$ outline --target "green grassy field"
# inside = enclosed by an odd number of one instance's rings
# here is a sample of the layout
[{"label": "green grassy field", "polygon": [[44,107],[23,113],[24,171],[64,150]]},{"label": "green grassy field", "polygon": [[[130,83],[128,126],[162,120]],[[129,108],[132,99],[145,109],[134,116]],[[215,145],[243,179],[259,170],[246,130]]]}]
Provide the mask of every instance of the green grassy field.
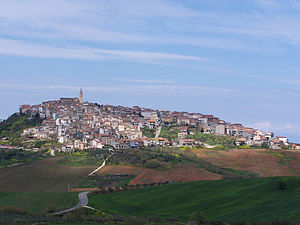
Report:
[{"label": "green grassy field", "polygon": [[[142,189],[130,190],[116,193],[101,195],[101,194],[90,197],[89,202],[90,206],[118,214],[125,215],[135,215],[139,216],[148,215],[160,215],[165,217],[169,217],[173,215],[178,215],[180,219],[187,220],[192,213],[198,211],[203,211],[208,219],[235,220],[269,220],[283,218],[295,220],[300,220],[300,178],[294,177],[278,177],[274,178],[259,178],[243,180],[234,180],[202,181],[198,182],[173,184],[157,187],[153,187]],[[278,180],[284,181],[287,186],[287,190],[278,190]]]},{"label": "green grassy field", "polygon": [[103,225],[117,225],[120,223],[42,223],[39,225],[90,225],[94,224]]},{"label": "green grassy field", "polygon": [[60,210],[72,207],[78,203],[78,193],[73,192],[65,193],[44,193],[46,192],[28,193],[21,192],[13,193],[6,193],[0,192],[0,208],[4,206],[14,206],[23,211],[33,213],[48,213],[49,207],[53,207],[57,210]]}]

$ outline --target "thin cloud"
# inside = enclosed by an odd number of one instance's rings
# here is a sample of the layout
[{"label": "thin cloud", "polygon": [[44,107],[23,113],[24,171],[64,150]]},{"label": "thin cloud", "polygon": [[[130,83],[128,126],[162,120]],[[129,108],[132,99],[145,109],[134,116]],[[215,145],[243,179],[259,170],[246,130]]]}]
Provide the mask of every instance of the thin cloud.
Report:
[{"label": "thin cloud", "polygon": [[[12,0],[2,4],[0,11],[0,32],[4,35],[20,39],[30,38],[50,41],[54,39],[59,40],[102,42],[116,43],[151,44],[178,44],[220,49],[247,51],[273,51],[285,44],[300,46],[300,34],[298,30],[300,18],[299,14],[290,12],[299,11],[299,2],[292,0],[282,2],[271,0],[255,0],[249,3],[249,11],[233,11],[229,14],[221,10],[215,11],[209,8],[200,11],[183,4],[163,0],[141,1],[136,0],[126,1],[87,1],[83,2],[77,1],[56,0],[48,1],[43,0],[38,2],[31,0],[24,2]],[[272,12],[275,7],[278,11]],[[263,13],[260,9],[266,9]]]},{"label": "thin cloud", "polygon": [[162,60],[178,60],[199,61],[203,61],[207,59],[203,58],[177,54],[173,54],[157,52],[134,51],[118,50],[112,50],[95,48],[91,48],[84,46],[71,47],[69,48],[63,47],[59,48],[59,47],[48,46],[44,45],[32,44],[22,41],[3,39],[0,38],[0,54],[12,55],[32,57],[49,58],[59,58],[74,59],[97,60],[120,59],[139,61],[152,63],[159,62]]},{"label": "thin cloud", "polygon": [[35,84],[37,85],[28,85],[12,83],[2,83],[0,86],[3,90],[7,89],[11,90],[14,89],[18,92],[19,91],[42,90],[63,90],[76,91],[82,88],[87,91],[94,92],[126,92],[135,93],[155,91],[162,92],[167,92],[175,94],[184,92],[186,93],[199,94],[203,95],[204,94],[227,94],[233,91],[225,88],[214,87],[200,86],[192,85],[188,85],[154,84],[156,83],[151,84],[129,85],[107,85],[109,84],[98,86],[89,86],[67,85],[53,85],[55,84],[48,85],[40,84],[42,85]]},{"label": "thin cloud", "polygon": [[131,83],[136,83],[151,84],[170,84],[174,83],[174,81],[168,80],[149,80],[133,79],[114,79],[112,80],[117,81]]}]

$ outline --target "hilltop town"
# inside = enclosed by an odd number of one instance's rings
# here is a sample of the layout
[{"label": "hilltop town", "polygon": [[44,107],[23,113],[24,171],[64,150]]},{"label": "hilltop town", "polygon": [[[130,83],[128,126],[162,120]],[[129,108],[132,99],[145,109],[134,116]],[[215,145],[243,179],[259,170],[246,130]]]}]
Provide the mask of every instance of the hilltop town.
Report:
[{"label": "hilltop town", "polygon": [[[45,101],[41,104],[35,105],[20,105],[20,113],[33,116],[38,113],[43,120],[40,126],[25,129],[22,134],[23,137],[42,140],[49,139],[57,140],[62,146],[63,150],[98,148],[102,148],[108,146],[119,149],[139,147],[164,146],[195,146],[204,145],[206,144],[192,138],[197,131],[204,134],[212,134],[225,137],[233,137],[233,145],[262,146],[267,146],[273,149],[287,148],[289,145],[288,138],[281,136],[274,137],[273,132],[266,132],[248,127],[245,127],[241,124],[231,124],[212,115],[204,115],[200,113],[195,113],[155,110],[135,106],[131,108],[129,107],[106,105],[100,105],[96,103],[83,102],[83,93],[80,89],[80,98],[60,98],[60,100]],[[160,134],[163,127],[170,130],[175,130],[175,134],[163,137]],[[300,146],[292,146],[296,148]]]}]

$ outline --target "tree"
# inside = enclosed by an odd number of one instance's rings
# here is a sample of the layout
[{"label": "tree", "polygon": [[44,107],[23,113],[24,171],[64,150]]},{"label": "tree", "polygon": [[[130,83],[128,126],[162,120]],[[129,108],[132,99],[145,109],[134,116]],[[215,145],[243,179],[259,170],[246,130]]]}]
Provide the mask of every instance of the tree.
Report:
[{"label": "tree", "polygon": [[199,211],[198,212],[194,212],[190,217],[191,222],[192,221],[194,221],[198,224],[196,225],[200,225],[204,224],[205,220],[205,216],[203,212]]}]

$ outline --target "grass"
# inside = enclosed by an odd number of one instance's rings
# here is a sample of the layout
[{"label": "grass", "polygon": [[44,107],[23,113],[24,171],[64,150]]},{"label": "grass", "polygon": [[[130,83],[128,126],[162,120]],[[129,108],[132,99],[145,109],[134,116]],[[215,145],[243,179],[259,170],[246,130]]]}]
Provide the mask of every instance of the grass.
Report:
[{"label": "grass", "polygon": [[142,129],[143,136],[150,138],[154,138],[155,136],[156,129],[154,129],[142,128],[141,131]]},{"label": "grass", "polygon": [[86,223],[79,223],[76,222],[72,223],[42,223],[39,225],[88,225],[95,224],[102,225],[100,224],[107,225],[119,225],[119,223],[91,223],[93,222],[89,223],[85,222]]},{"label": "grass", "polygon": [[166,126],[162,127],[160,134],[160,138],[161,137],[165,138],[169,140],[174,140],[178,138],[178,133],[181,131],[179,130],[181,129],[177,128],[164,127]]},{"label": "grass", "polygon": [[0,169],[3,168],[13,165],[18,164],[29,162],[49,157],[44,151],[33,152],[31,151],[26,151],[19,149],[0,149]]},{"label": "grass", "polygon": [[35,213],[47,213],[50,206],[51,207],[55,207],[55,209],[60,210],[72,207],[78,203],[78,193],[73,192],[65,193],[53,193],[41,192],[31,193],[27,192],[6,193],[0,192],[0,208],[4,206],[14,206],[26,212]]},{"label": "grass", "polygon": [[[173,184],[157,187],[153,187],[102,195],[96,195],[89,198],[89,205],[96,208],[100,208],[116,214],[141,216],[146,215],[160,215],[165,217],[169,217],[173,215],[178,215],[180,219],[187,220],[192,213],[196,211],[203,211],[208,219],[233,220],[258,220],[287,219],[300,220],[300,193],[296,191],[300,184],[300,179],[296,177],[278,177],[274,178],[261,178],[237,180],[202,181],[198,182]],[[278,190],[278,180],[284,181],[287,185],[287,190],[282,191]]]},{"label": "grass", "polygon": [[76,167],[89,166],[99,166],[103,163],[104,159],[103,157],[97,157],[93,155],[86,154],[80,155],[72,154],[68,154],[70,155],[67,155],[62,159],[57,162],[58,165],[65,166],[72,166]]},{"label": "grass", "polygon": [[98,176],[94,176],[90,177],[88,176],[79,181],[76,186],[78,188],[89,188],[98,187],[103,188],[101,187],[124,186],[129,185],[130,181],[136,176],[131,175],[127,177],[112,177]]},{"label": "grass", "polygon": [[220,145],[219,148],[229,147],[233,146],[235,141],[235,138],[228,136],[221,136],[209,133],[202,133],[198,131],[196,131],[194,135],[190,135],[190,138],[192,138],[196,140],[196,141],[200,141],[210,145]]}]

